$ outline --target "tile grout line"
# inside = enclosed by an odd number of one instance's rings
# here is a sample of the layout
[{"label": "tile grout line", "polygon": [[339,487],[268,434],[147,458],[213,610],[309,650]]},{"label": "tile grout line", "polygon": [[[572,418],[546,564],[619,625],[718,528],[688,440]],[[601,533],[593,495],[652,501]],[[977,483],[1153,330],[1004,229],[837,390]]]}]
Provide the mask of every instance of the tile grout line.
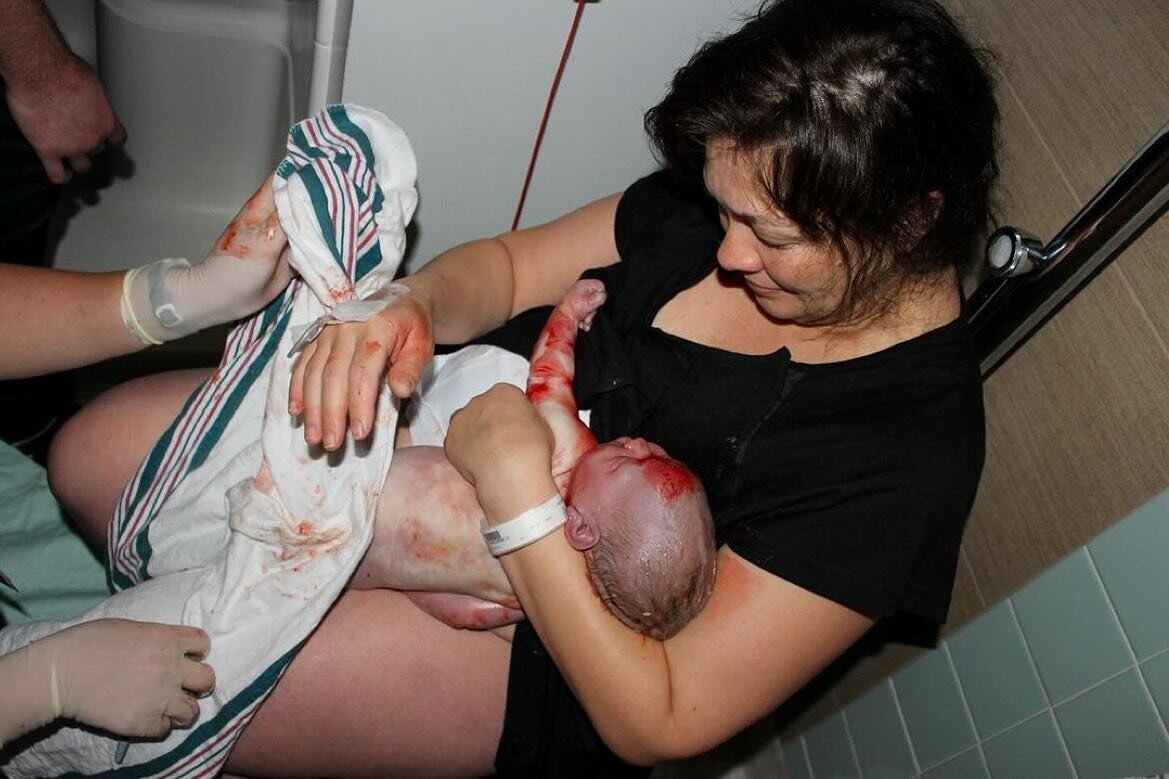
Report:
[{"label": "tile grout line", "polygon": [[980,613],[984,613],[992,604],[988,604],[986,597],[982,590],[975,567],[971,562],[965,546],[961,546],[959,552],[959,558],[967,570],[975,593],[978,599],[980,607]]},{"label": "tile grout line", "polygon": [[907,745],[908,745],[915,772],[915,776],[919,776],[922,772],[920,764],[916,754],[916,750],[913,744],[913,740],[909,731],[899,699],[896,688],[893,682],[893,677],[889,677],[885,680],[891,692],[895,708]]},{"label": "tile grout line", "polygon": [[805,737],[802,733],[799,737],[799,741],[804,760],[810,779],[815,779],[815,773],[807,746]]},{"label": "tile grout line", "polygon": [[997,738],[1030,722],[1031,721],[1052,711],[1051,706],[1045,705],[1042,708],[1032,713],[1009,725],[1000,728],[984,737],[979,736],[980,741],[984,744]]},{"label": "tile grout line", "polygon": [[982,743],[966,696],[962,679],[958,672],[950,651],[948,641],[944,641],[941,646],[948,665],[955,680],[961,703],[974,739],[974,746],[977,750],[980,760],[985,772],[989,777],[990,771],[982,747]]},{"label": "tile grout line", "polygon": [[842,720],[850,750],[859,779],[863,779],[863,771],[860,764],[859,757],[851,731],[847,714],[847,707],[840,710]]},{"label": "tile grout line", "polygon": [[[954,762],[959,758],[967,754],[978,750],[978,744],[976,743],[961,750],[945,758],[925,767],[924,771],[929,772]],[[985,760],[981,763],[987,776],[989,776],[989,771],[986,767]]]},{"label": "tile grout line", "polygon": [[1066,188],[1079,208],[1083,207],[1087,202],[1077,191],[1055,151],[1039,127],[1027,105],[1004,72],[1000,69],[1000,83],[1012,97],[1038,141],[1039,145],[1047,154],[1050,162],[1057,172],[1060,180]]},{"label": "tile grout line", "polygon": [[1169,731],[1144,677],[1140,661],[1116,609],[1109,592],[1097,567],[1090,548],[1085,546],[1085,552],[1092,572],[1105,597],[1108,608],[1116,624],[1126,648],[1132,660],[1138,682],[1152,710],[1154,718],[1160,727],[1161,732],[1167,743],[1169,743]]},{"label": "tile grout line", "polygon": [[1008,612],[1022,641],[1025,654],[1028,662],[1035,677],[1038,682],[1041,695],[1046,705],[1045,710],[1051,718],[1064,757],[1071,770],[1073,777],[1078,777],[1078,771],[1070,754],[1070,750],[1058,721],[1054,714],[1054,706],[1042,677],[1040,673],[1025,632],[1014,607],[1013,598],[1007,597],[1006,602]]}]

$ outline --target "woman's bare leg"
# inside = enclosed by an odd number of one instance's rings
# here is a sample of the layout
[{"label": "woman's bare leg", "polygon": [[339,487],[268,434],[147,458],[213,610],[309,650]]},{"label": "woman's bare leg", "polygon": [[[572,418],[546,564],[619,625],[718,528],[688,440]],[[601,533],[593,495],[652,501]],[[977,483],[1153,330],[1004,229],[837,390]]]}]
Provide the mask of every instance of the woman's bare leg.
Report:
[{"label": "woman's bare leg", "polygon": [[227,764],[228,772],[250,776],[379,777],[408,776],[478,776],[490,773],[502,726],[510,645],[488,632],[452,629],[422,613],[397,591],[377,590],[364,592],[347,590],[298,655],[242,736]]},{"label": "woman's bare leg", "polygon": [[47,470],[51,489],[63,507],[89,541],[104,548],[106,532],[123,488],[158,438],[173,419],[194,388],[211,373],[211,369],[203,368],[157,374],[129,381],[105,392],[74,415],[54,437],[49,453]]},{"label": "woman's bare leg", "polygon": [[[472,776],[490,773],[502,723],[510,645],[492,633],[452,629],[420,611],[403,594],[383,589],[366,592],[345,592],[307,642],[241,738],[228,763],[230,773],[257,776]],[[59,498],[92,541],[101,545],[124,484],[197,384],[210,373],[204,370],[161,374],[129,382],[105,393],[71,419],[54,440],[49,463],[50,480]]]}]

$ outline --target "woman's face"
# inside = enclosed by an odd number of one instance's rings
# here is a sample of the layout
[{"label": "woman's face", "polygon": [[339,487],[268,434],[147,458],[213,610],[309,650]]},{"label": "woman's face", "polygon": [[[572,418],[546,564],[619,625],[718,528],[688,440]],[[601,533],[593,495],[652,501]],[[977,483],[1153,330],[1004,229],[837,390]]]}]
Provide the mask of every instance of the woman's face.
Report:
[{"label": "woman's face", "polygon": [[826,243],[811,241],[793,221],[773,206],[759,185],[757,172],[750,155],[739,152],[728,142],[714,141],[708,144],[704,174],[706,187],[718,204],[721,224],[726,231],[717,251],[718,264],[726,271],[738,275],[760,309],[776,320],[810,324],[833,323],[847,287],[847,272],[839,253]]}]

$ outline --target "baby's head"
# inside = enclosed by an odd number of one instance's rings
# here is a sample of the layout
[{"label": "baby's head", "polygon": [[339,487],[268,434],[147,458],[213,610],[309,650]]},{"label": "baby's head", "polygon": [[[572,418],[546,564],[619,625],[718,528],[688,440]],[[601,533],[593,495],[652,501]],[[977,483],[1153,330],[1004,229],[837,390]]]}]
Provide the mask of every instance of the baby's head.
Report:
[{"label": "baby's head", "polygon": [[572,546],[584,552],[590,576],[602,600],[623,623],[654,639],[671,637],[701,610],[713,589],[715,570],[714,526],[700,480],[681,463],[668,457],[662,448],[639,439],[622,438],[589,450],[576,464],[568,492],[568,521],[565,532]]}]

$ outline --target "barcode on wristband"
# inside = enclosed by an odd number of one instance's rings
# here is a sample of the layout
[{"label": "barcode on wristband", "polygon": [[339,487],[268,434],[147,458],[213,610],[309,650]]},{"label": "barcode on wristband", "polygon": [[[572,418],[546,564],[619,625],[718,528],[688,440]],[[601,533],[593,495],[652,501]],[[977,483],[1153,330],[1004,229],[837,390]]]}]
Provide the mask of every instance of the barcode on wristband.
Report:
[{"label": "barcode on wristband", "polygon": [[524,511],[515,517],[496,526],[483,528],[482,534],[492,555],[499,556],[516,550],[547,536],[566,522],[566,512],[564,504],[560,496],[556,494],[544,502],[530,509]]}]

